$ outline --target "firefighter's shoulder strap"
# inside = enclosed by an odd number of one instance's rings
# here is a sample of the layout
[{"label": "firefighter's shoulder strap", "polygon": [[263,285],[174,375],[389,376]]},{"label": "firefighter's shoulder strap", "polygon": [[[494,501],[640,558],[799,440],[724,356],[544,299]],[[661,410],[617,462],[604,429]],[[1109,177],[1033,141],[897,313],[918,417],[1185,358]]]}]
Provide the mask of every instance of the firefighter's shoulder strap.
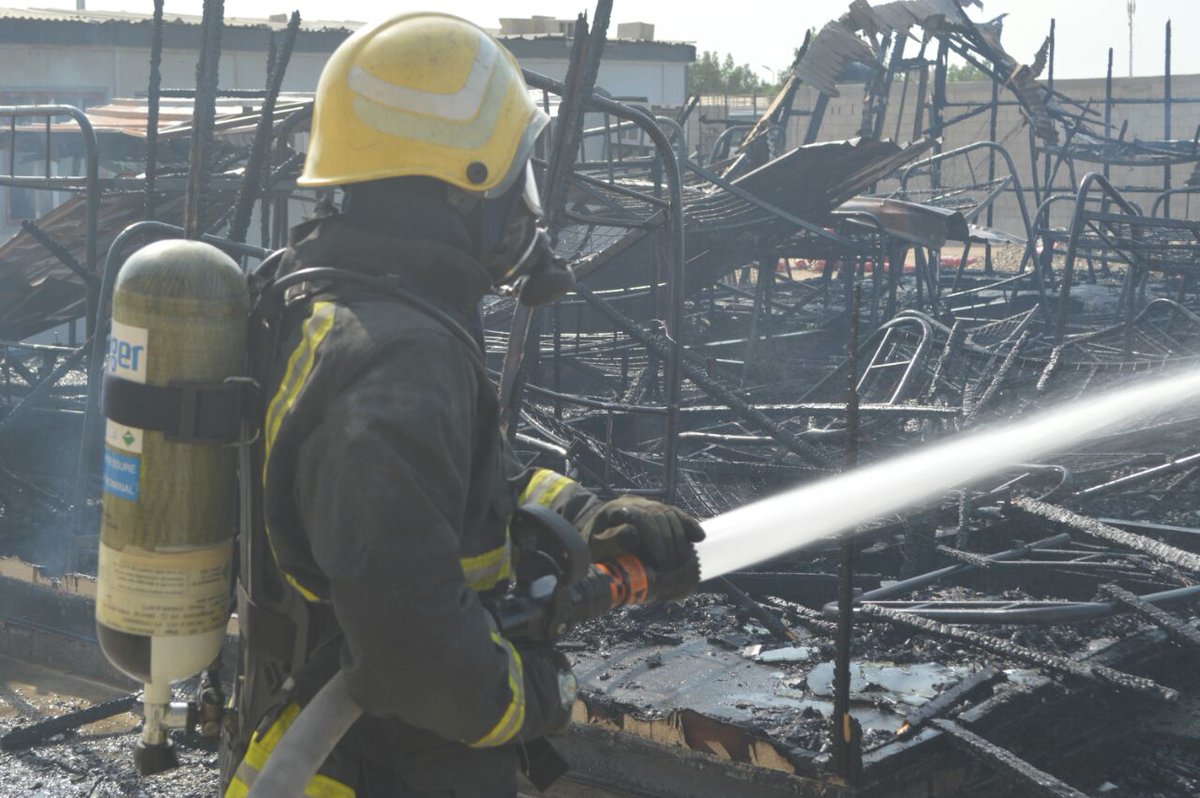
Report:
[{"label": "firefighter's shoulder strap", "polygon": [[[353,270],[329,267],[307,267],[277,278],[271,274],[257,290],[254,314],[281,314],[285,301],[285,296],[290,289],[308,284],[314,286],[307,296],[314,297],[324,293],[336,295],[339,285],[353,285],[366,288],[402,303],[436,321],[463,344],[474,365],[486,374],[484,356],[479,343],[462,324],[436,305],[404,288],[394,276],[385,274],[367,274]],[[262,274],[264,267],[269,267],[272,273],[278,262],[274,254],[261,265],[258,274]]]}]

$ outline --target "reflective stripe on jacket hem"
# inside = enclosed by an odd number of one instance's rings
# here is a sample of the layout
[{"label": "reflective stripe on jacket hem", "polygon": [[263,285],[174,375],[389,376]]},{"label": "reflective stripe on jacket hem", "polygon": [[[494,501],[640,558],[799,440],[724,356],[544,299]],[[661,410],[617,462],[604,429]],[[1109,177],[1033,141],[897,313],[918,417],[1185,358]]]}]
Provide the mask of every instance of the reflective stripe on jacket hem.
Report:
[{"label": "reflective stripe on jacket hem", "polygon": [[523,664],[520,656],[513,646],[496,631],[492,631],[491,636],[493,641],[507,650],[509,663],[509,686],[512,698],[508,706],[498,722],[483,738],[467,744],[477,748],[500,746],[512,741],[523,726],[525,718],[525,698]]},{"label": "reflective stripe on jacket hem", "polygon": [[[300,705],[290,702],[264,732],[255,732],[246,753],[225,793],[223,798],[245,798],[274,749],[300,712]],[[323,774],[317,774],[309,781],[304,793],[305,798],[355,798],[357,792],[351,786]]]}]

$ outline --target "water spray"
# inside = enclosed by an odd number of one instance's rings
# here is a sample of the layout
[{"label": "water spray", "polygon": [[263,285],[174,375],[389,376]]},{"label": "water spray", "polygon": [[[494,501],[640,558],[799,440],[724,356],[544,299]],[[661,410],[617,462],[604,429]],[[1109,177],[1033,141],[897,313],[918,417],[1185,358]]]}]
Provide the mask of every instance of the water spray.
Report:
[{"label": "water spray", "polygon": [[818,541],[850,534],[863,523],[934,500],[950,489],[996,473],[1016,463],[1027,462],[1143,418],[1170,410],[1200,397],[1200,370],[1192,370],[1037,413],[1014,424],[956,437],[932,447],[800,487],[711,518],[703,523],[707,538],[697,546],[702,578],[707,580],[769,561]]}]

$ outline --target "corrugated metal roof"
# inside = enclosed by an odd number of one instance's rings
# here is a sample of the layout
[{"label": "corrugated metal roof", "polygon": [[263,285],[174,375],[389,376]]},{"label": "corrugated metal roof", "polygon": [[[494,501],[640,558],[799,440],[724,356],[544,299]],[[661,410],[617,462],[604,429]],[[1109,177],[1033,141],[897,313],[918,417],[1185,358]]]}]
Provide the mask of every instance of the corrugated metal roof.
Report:
[{"label": "corrugated metal roof", "polygon": [[[112,103],[88,108],[86,114],[97,132],[116,132],[140,138],[146,137],[148,107],[144,99],[116,99]],[[258,125],[260,100],[221,100],[217,101],[214,128],[215,135],[226,136],[241,133],[252,133]],[[159,139],[184,138],[189,136],[193,113],[193,104],[191,99],[164,98],[160,101],[159,116]],[[312,102],[312,93],[280,93],[276,104],[275,119],[280,120],[292,112]],[[72,122],[62,124],[61,130],[67,132],[78,127]]]},{"label": "corrugated metal roof", "polygon": [[[116,11],[54,9],[42,8],[0,8],[0,20],[8,19],[53,22],[81,22],[97,24],[112,23],[138,24],[152,21],[152,14]],[[287,26],[288,16],[281,13],[270,18],[225,17],[225,26],[230,27],[268,28],[281,31]],[[308,31],[344,30],[353,31],[367,23],[359,21],[306,20],[302,18],[301,29]],[[201,16],[165,12],[163,21],[168,24],[201,25]]]}]

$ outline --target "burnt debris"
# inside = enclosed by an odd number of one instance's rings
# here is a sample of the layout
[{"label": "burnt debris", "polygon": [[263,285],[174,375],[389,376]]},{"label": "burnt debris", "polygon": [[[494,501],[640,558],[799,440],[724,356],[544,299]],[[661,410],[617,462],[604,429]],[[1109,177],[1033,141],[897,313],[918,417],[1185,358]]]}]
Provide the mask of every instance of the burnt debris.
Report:
[{"label": "burnt debris", "polygon": [[[971,430],[1008,424],[1046,406],[1072,403],[1200,361],[1200,221],[1178,212],[1195,185],[1171,186],[1169,166],[1200,163],[1194,140],[1173,140],[1168,109],[1163,141],[1130,140],[1115,119],[1116,98],[1070,98],[1052,84],[1054,36],[1024,64],[1001,46],[998,25],[972,23],[969,2],[918,0],[871,4],[858,0],[804,43],[781,93],[754,119],[707,118],[702,97],[681,110],[633,108],[592,90],[608,13],[582,27],[568,86],[530,72],[529,86],[547,110],[566,109],[533,160],[543,196],[554,198],[551,237],[580,283],[570,295],[533,315],[504,295],[482,308],[489,365],[504,394],[508,432],[525,462],[565,471],[601,496],[633,491],[675,502],[702,517]],[[678,605],[628,609],[582,627],[565,644],[585,688],[565,750],[584,780],[603,772],[608,788],[634,795],[1193,795],[1200,791],[1197,666],[1200,535],[1196,406],[1150,419],[1133,414],[1118,431],[1004,472],[750,571],[730,574]],[[84,112],[54,107],[0,108],[1,186],[71,193],[72,197],[0,246],[0,554],[14,557],[1,572],[0,637],[9,629],[57,633],[28,590],[94,570],[98,447],[96,400],[112,278],[124,257],[150,239],[202,234],[249,265],[286,243],[286,231],[314,198],[295,189],[312,98],[279,91],[298,18],[284,31],[265,92],[222,92],[212,71],[192,90],[161,88],[154,70],[147,109],[122,100]],[[952,53],[995,82],[990,104],[950,104],[945,83]],[[863,91],[859,136],[842,142],[821,137],[830,97]],[[941,137],[969,118],[989,119],[990,139],[946,151]],[[1166,171],[1162,188],[1119,186],[1105,175],[1115,166]],[[1025,123],[1015,138],[996,129],[1000,108],[1017,105]],[[188,169],[192,141],[204,144],[203,169]],[[854,612],[848,640],[833,622]],[[212,108],[192,122],[196,95]],[[65,342],[29,342],[58,329]],[[25,579],[20,560],[45,566]],[[260,240],[245,244],[257,212]],[[878,490],[904,492],[903,476]],[[59,632],[87,639],[78,623]],[[854,86],[843,79],[865,63]]]}]

